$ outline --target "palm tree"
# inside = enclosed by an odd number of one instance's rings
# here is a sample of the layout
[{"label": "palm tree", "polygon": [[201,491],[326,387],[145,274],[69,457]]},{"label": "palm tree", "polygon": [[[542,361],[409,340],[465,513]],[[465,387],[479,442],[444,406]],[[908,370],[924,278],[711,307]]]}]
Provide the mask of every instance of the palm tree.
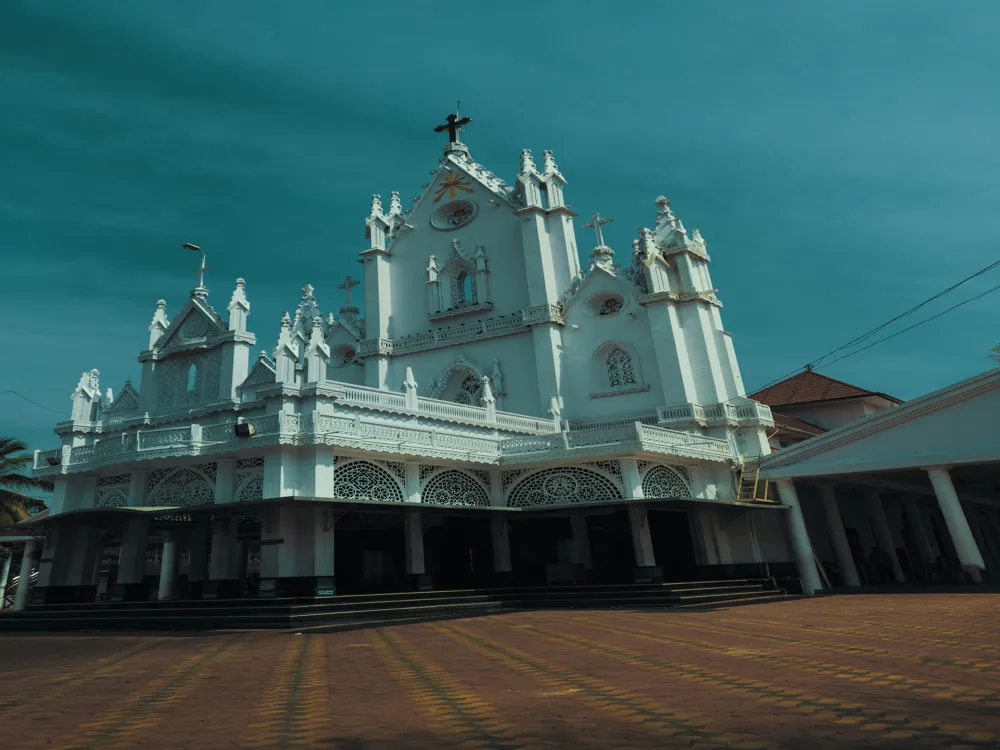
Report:
[{"label": "palm tree", "polygon": [[52,481],[44,478],[34,478],[22,471],[31,465],[34,456],[27,452],[27,447],[23,442],[11,437],[0,436],[0,525],[12,524],[29,516],[31,512],[45,507],[44,502],[25,493],[32,491],[50,491],[54,488]]}]

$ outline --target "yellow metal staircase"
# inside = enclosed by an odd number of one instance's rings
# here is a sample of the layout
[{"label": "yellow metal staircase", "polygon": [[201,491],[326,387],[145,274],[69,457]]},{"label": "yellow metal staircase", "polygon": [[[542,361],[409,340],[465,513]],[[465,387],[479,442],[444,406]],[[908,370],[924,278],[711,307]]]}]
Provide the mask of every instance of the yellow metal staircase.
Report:
[{"label": "yellow metal staircase", "polygon": [[769,481],[760,478],[760,466],[759,459],[750,460],[744,455],[743,460],[739,467],[739,474],[737,499],[742,502],[775,503],[778,501],[769,496]]}]

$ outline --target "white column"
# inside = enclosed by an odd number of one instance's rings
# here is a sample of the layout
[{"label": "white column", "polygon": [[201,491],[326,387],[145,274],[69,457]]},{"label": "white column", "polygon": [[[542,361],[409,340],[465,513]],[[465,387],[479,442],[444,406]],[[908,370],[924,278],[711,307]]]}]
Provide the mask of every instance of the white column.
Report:
[{"label": "white column", "polygon": [[929,477],[961,564],[963,568],[973,581],[977,582],[981,581],[981,571],[985,569],[985,564],[981,553],[977,546],[947,469],[942,467],[925,468]]},{"label": "white column", "polygon": [[798,497],[792,479],[779,479],[775,481],[782,502],[787,508],[787,520],[789,535],[792,542],[793,552],[803,590],[806,595],[811,595],[822,588],[811,543],[808,534]]},{"label": "white column", "polygon": [[11,565],[12,555],[8,550],[4,557],[2,571],[0,571],[0,609],[2,609],[4,605],[6,589],[9,576],[9,572]]},{"label": "white column", "polygon": [[572,559],[573,562],[583,564],[586,570],[592,570],[593,567],[586,516],[582,514],[573,514],[570,518],[571,522],[573,550]]},{"label": "white column", "polygon": [[[131,472],[130,478],[128,503],[129,507],[141,507],[145,506],[147,498],[147,488],[149,471],[145,470],[138,470]],[[223,502],[218,499],[217,502]]]},{"label": "white column", "polygon": [[505,507],[505,500],[502,482],[502,473],[500,469],[490,469],[490,505],[496,507]]},{"label": "white column", "polygon": [[644,498],[644,493],[642,487],[641,476],[638,467],[636,458],[623,458],[619,460],[623,475],[623,481],[626,494],[626,498]]},{"label": "white column", "polygon": [[905,514],[913,533],[915,543],[922,563],[926,566],[934,563],[936,556],[923,520],[923,515],[918,500],[911,496],[904,499],[903,505]]},{"label": "white column", "polygon": [[172,534],[164,537],[162,549],[158,594],[157,599],[164,600],[175,598],[176,593],[177,549],[177,543]]},{"label": "white column", "polygon": [[511,572],[512,568],[507,519],[498,513],[491,518],[492,545],[494,572]]},{"label": "white column", "polygon": [[656,563],[649,529],[647,509],[643,503],[629,503],[628,508],[628,514],[633,545],[636,567],[654,567]]},{"label": "white column", "polygon": [[336,508],[330,504],[314,508],[314,575],[316,579],[316,595],[321,596],[334,595],[336,591],[335,580],[335,542]]},{"label": "white column", "polygon": [[13,611],[20,611],[24,610],[28,602],[31,578],[34,564],[34,554],[37,544],[36,539],[28,539],[25,544],[22,554],[22,558],[18,586],[13,607]]},{"label": "white column", "polygon": [[885,512],[881,496],[877,490],[869,489],[867,495],[869,500],[871,516],[873,523],[873,529],[878,547],[888,556],[892,567],[893,578],[896,583],[905,583],[906,580],[897,555],[896,546]]},{"label": "white column", "polygon": [[210,556],[209,557],[209,580],[230,580],[239,578],[238,539],[239,517],[232,517],[227,519],[218,520],[213,524]]},{"label": "white column", "polygon": [[218,459],[216,463],[216,475],[214,491],[216,504],[224,504],[236,501],[235,490],[236,492],[235,471],[235,459]]},{"label": "white column", "polygon": [[829,485],[821,485],[819,489],[823,502],[827,524],[837,564],[841,572],[845,587],[860,587],[860,582],[854,561],[843,524],[833,487]]},{"label": "white column", "polygon": [[144,578],[149,520],[144,517],[133,517],[126,522],[119,554],[119,563],[117,584],[141,584]]},{"label": "white column", "polygon": [[423,529],[423,520],[420,511],[410,511],[405,514],[404,522],[405,542],[406,570],[409,575],[422,575],[426,574],[424,556]]},{"label": "white column", "polygon": [[206,579],[207,572],[209,535],[212,529],[208,520],[198,521],[190,536],[189,545],[188,582],[200,582]]},{"label": "white column", "polygon": [[419,472],[419,463],[415,462],[407,462],[404,464],[405,470],[405,488],[406,494],[405,501],[410,502],[417,503],[421,502],[421,492]]}]

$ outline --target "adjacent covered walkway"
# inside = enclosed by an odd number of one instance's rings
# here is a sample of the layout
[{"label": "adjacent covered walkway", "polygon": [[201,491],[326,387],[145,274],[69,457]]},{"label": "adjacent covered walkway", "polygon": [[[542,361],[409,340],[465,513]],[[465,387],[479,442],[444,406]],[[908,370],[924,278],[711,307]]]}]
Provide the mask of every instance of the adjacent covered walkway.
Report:
[{"label": "adjacent covered walkway", "polygon": [[761,462],[761,476],[775,482],[784,503],[800,505],[814,553],[829,584],[856,587],[860,585],[1000,581],[1000,433],[996,428],[996,415],[1000,413],[1000,368],[982,374],[766,456]]}]

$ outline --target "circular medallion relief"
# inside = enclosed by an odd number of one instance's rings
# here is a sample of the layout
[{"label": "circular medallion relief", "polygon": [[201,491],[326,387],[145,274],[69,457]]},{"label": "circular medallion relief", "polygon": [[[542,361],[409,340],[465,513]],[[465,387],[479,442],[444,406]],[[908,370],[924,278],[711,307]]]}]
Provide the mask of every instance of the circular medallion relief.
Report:
[{"label": "circular medallion relief", "polygon": [[625,307],[626,301],[622,296],[612,292],[603,292],[595,295],[588,299],[584,306],[589,314],[597,316],[612,316],[616,315]]},{"label": "circular medallion relief", "polygon": [[477,204],[469,200],[456,200],[443,205],[432,214],[430,221],[432,226],[438,230],[447,231],[453,230],[467,225],[474,219],[478,212]]},{"label": "circular medallion relief", "polygon": [[342,367],[350,364],[355,361],[356,353],[354,349],[347,345],[343,345],[331,350],[330,365],[334,367]]}]

